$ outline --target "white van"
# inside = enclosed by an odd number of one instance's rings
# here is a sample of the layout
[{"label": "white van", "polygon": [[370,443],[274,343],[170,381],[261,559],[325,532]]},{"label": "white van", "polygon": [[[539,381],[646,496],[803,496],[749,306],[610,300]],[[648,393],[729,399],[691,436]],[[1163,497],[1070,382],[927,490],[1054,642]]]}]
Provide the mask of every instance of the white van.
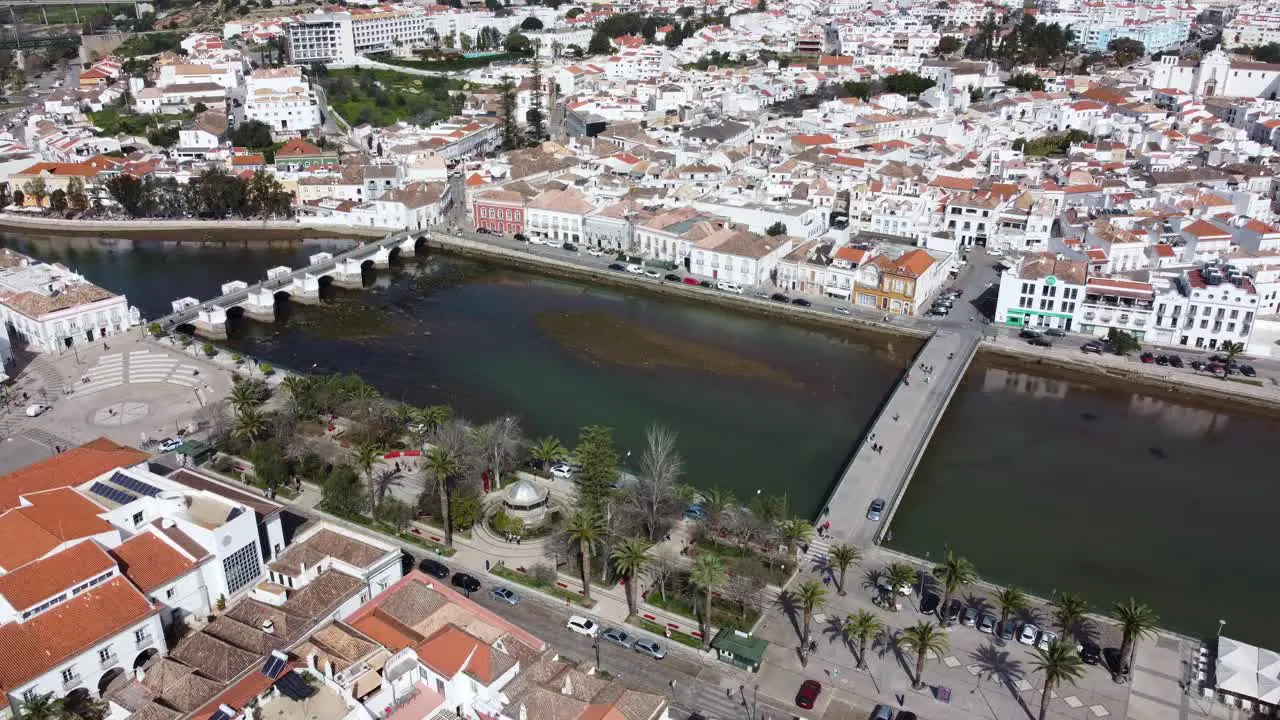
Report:
[{"label": "white van", "polygon": [[743,295],[743,288],[735,283],[724,281],[717,282],[717,289],[721,291]]}]

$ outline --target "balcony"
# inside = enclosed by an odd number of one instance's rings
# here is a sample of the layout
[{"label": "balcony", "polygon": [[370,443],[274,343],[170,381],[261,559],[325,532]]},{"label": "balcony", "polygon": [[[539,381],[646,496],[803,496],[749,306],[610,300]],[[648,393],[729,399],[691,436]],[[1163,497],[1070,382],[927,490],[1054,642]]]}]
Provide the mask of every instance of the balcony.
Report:
[{"label": "balcony", "polygon": [[114,654],[104,658],[100,658],[100,662],[102,669],[107,669],[115,666],[119,664],[119,656]]},{"label": "balcony", "polygon": [[82,685],[83,681],[82,676],[76,675],[68,679],[64,679],[62,683],[62,688],[64,692],[68,692]]},{"label": "balcony", "polygon": [[135,639],[137,649],[141,650],[154,644],[154,638],[149,633],[142,636],[136,636]]}]

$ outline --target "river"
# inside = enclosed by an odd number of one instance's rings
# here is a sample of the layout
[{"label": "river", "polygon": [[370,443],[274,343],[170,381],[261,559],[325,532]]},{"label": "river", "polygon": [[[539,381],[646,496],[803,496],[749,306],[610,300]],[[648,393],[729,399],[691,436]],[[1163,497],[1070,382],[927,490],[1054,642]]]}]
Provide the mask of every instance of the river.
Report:
[{"label": "river", "polygon": [[[322,306],[290,305],[277,323],[232,322],[230,345],[285,367],[359,373],[389,396],[417,404],[448,403],[461,415],[479,421],[514,413],[528,435],[554,434],[571,446],[579,426],[594,423],[612,426],[622,454],[639,452],[647,425],[661,423],[677,430],[688,482],[701,488],[724,487],[746,500],[757,491],[786,494],[795,513],[811,517],[916,343],[801,329],[720,309],[595,287],[435,256],[368,276],[372,286],[362,291],[333,289]],[[1279,563],[1269,552],[1278,534],[1271,520],[1280,487],[1259,479],[1278,429],[1275,421],[1243,411],[1213,410],[1196,403],[1024,372],[979,358],[953,400],[894,521],[894,547],[937,558],[948,546],[973,560],[984,577],[1048,596],[1055,590],[1079,592],[1102,610],[1131,594],[1156,608],[1167,626],[1212,635],[1219,618],[1228,620],[1228,634],[1280,648],[1280,632],[1269,619]],[[270,266],[303,264],[311,253],[350,246],[348,241],[323,240],[251,249],[216,242],[144,243],[85,248],[96,243],[0,235],[0,243],[71,265],[95,282],[127,295],[149,318],[161,314],[179,296],[210,297],[227,280],[261,278]]]}]

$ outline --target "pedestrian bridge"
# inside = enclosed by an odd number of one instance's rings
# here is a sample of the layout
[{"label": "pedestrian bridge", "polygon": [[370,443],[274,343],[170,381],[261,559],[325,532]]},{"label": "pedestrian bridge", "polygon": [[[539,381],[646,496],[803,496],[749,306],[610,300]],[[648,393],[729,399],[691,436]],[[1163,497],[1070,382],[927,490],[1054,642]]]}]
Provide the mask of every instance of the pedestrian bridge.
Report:
[{"label": "pedestrian bridge", "polygon": [[[818,524],[831,523],[829,536],[857,546],[885,540],[895,512],[935,430],[976,353],[980,340],[977,332],[937,330],[926,342],[907,368],[856,448],[818,520]],[[869,506],[877,499],[886,501],[879,520],[867,518]]]},{"label": "pedestrian bridge", "polygon": [[362,275],[366,267],[387,268],[395,255],[413,255],[426,252],[426,234],[396,233],[376,241],[366,242],[337,255],[323,251],[310,256],[308,265],[300,268],[281,266],[268,270],[265,279],[253,284],[238,280],[227,282],[221,286],[221,295],[207,301],[186,297],[173,301],[171,313],[156,320],[163,331],[190,324],[198,335],[215,339],[225,339],[228,313],[241,312],[254,319],[274,321],[277,298],[286,297],[292,302],[319,303],[321,287],[329,283],[355,289],[363,288]]}]

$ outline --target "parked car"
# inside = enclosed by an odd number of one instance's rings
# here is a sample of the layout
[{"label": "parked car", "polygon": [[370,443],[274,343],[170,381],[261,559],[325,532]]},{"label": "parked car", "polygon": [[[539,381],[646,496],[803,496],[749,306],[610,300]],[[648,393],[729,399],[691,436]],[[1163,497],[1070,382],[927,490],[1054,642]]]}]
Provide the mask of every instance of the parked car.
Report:
[{"label": "parked car", "polygon": [[1169,366],[1176,368],[1184,368],[1184,362],[1179,355],[1169,355]]},{"label": "parked car", "polygon": [[1085,641],[1078,646],[1078,652],[1082,661],[1088,664],[1098,664],[1101,659],[1101,649],[1097,644],[1090,641]]},{"label": "parked car", "polygon": [[705,510],[698,504],[689,505],[684,512],[684,517],[692,520],[699,521],[705,519]]},{"label": "parked car", "polygon": [[959,617],[962,607],[962,603],[956,599],[952,599],[947,605],[942,608],[942,612],[941,619],[948,624],[956,622]]},{"label": "parked car", "polygon": [[1190,363],[1190,368],[1196,371],[1201,371],[1205,370],[1207,366],[1203,361],[1195,360]]},{"label": "parked car", "polygon": [[510,605],[516,605],[520,603],[522,599],[520,595],[505,587],[498,586],[491,589],[490,594],[497,601]]},{"label": "parked car", "polygon": [[1162,366],[1169,366],[1169,359],[1167,355],[1162,355],[1157,356],[1155,360],[1155,364]]},{"label": "parked car", "polygon": [[1033,624],[1028,623],[1021,626],[1017,635],[1017,641],[1022,644],[1030,646],[1035,644],[1037,638],[1040,630]]},{"label": "parked car", "polygon": [[930,309],[930,314],[937,316],[944,316],[949,315],[950,307],[945,305],[943,306],[936,306]]},{"label": "parked car", "polygon": [[571,479],[573,472],[571,467],[565,463],[557,463],[552,465],[551,470],[552,476],[558,479]]},{"label": "parked car", "polygon": [[741,295],[743,292],[743,288],[735,283],[724,281],[719,281],[716,286],[718,290]]},{"label": "parked car", "polygon": [[625,267],[627,273],[639,275],[644,274],[644,270],[641,266],[632,264]]},{"label": "parked car", "polygon": [[566,626],[570,631],[593,638],[599,637],[600,629],[599,625],[592,620],[578,615],[572,615],[568,620]]},{"label": "parked car", "polygon": [[960,619],[960,623],[965,626],[972,627],[976,626],[977,620],[979,614],[977,609],[971,606],[965,606],[961,612]]},{"label": "parked car", "polygon": [[166,438],[160,442],[158,448],[160,453],[166,453],[171,452],[179,448],[182,444],[182,440],[174,438]]},{"label": "parked car", "polygon": [[614,271],[625,271],[626,267],[618,263],[611,263],[607,268]]},{"label": "parked car", "polygon": [[574,252],[578,249],[576,245],[570,242],[564,242],[561,247],[567,251]]},{"label": "parked car", "polygon": [[491,231],[486,227],[481,226],[474,229],[477,234],[491,234]]},{"label": "parked car", "polygon": [[913,712],[904,710],[898,713],[895,720],[917,720],[917,715]]},{"label": "parked car", "polygon": [[1004,641],[1012,640],[1014,638],[1016,622],[1012,620],[1006,620],[1005,622],[1001,623],[997,629],[997,635]]},{"label": "parked car", "polygon": [[1051,631],[1044,630],[1039,633],[1036,643],[1037,648],[1047,651],[1052,644],[1057,641],[1058,637],[1057,634]]},{"label": "parked car", "polygon": [[655,641],[646,639],[642,639],[635,642],[633,649],[637,652],[651,657],[657,660],[663,659],[666,654],[665,648]]},{"label": "parked car", "polygon": [[812,303],[808,300],[803,298],[796,298],[791,301],[793,305],[804,307],[811,307]]},{"label": "parked car", "polygon": [[595,247],[591,247],[586,250],[587,254],[596,257],[602,257],[606,254],[600,249]]},{"label": "parked car", "polygon": [[837,306],[833,308],[834,312],[838,314],[847,316],[851,315],[851,311],[847,308],[841,306]]},{"label": "parked car", "polygon": [[921,600],[919,608],[920,613],[927,615],[936,613],[940,602],[940,597],[933,593],[926,593]]},{"label": "parked car", "polygon": [[703,288],[713,288],[714,284],[708,280],[703,280],[698,282],[698,285]]},{"label": "parked car", "polygon": [[624,631],[618,628],[610,628],[602,633],[603,638],[621,647],[630,649],[635,642],[634,638]]},{"label": "parked car", "polygon": [[1104,351],[1101,343],[1094,341],[1083,343],[1081,347],[1082,352],[1087,353],[1101,354]]},{"label": "parked car", "polygon": [[545,241],[539,238],[535,237],[529,237],[528,243],[532,245],[551,245],[550,241]]},{"label": "parked car", "polygon": [[1066,337],[1067,333],[1063,330],[1058,328],[1049,328],[1044,331],[1044,335],[1052,337]]},{"label": "parked car", "polygon": [[1046,338],[1042,337],[1036,337],[1028,340],[1028,343],[1033,346],[1049,348],[1053,346],[1052,342]]},{"label": "parked car", "polygon": [[982,613],[978,622],[977,628],[980,632],[988,634],[993,634],[997,623],[997,618],[993,615],[989,613]]},{"label": "parked car", "polygon": [[888,705],[877,705],[872,714],[870,720],[893,720],[894,716],[894,712]]},{"label": "parked car", "polygon": [[41,403],[36,403],[26,406],[25,413],[27,417],[36,417],[41,415],[49,409],[49,406]]},{"label": "parked car", "polygon": [[1149,352],[1145,352],[1140,355],[1140,359],[1142,363],[1150,364],[1154,363],[1155,357],[1153,353]]},{"label": "parked car", "polygon": [[419,564],[419,569],[425,573],[439,579],[444,579],[450,576],[451,570],[443,564],[435,560],[428,558],[424,558]]},{"label": "parked car", "polygon": [[676,282],[681,282],[681,277],[673,273],[669,273],[664,276],[665,281]]},{"label": "parked car", "polygon": [[687,285],[696,286],[700,284],[696,278],[690,277],[683,278],[683,283]]},{"label": "parked car", "polygon": [[866,517],[873,522],[878,522],[881,518],[886,506],[886,500],[878,498],[872,501],[869,506]]},{"label": "parked car", "polygon": [[1027,328],[1029,329],[1024,329],[1019,333],[1019,337],[1025,339],[1031,339],[1040,338],[1042,335],[1042,333],[1036,330]]},{"label": "parked car", "polygon": [[782,293],[775,293],[771,295],[767,298],[776,302],[786,303],[790,301],[790,298],[786,295]]},{"label": "parked car", "polygon": [[1240,365],[1240,373],[1247,377],[1255,377],[1257,373],[1255,368],[1250,365]]},{"label": "parked car", "polygon": [[522,233],[515,233],[512,238],[520,242],[528,242],[528,237]]},{"label": "parked car", "polygon": [[459,572],[453,575],[451,579],[451,584],[462,589],[468,593],[479,591],[481,587],[480,581],[467,573]]},{"label": "parked car", "polygon": [[803,709],[813,709],[818,697],[822,691],[822,687],[821,683],[815,680],[810,679],[803,682],[796,696],[796,705]]},{"label": "parked car", "polygon": [[662,277],[662,275],[659,271],[649,268],[643,269],[643,274],[649,278],[658,279]]}]

